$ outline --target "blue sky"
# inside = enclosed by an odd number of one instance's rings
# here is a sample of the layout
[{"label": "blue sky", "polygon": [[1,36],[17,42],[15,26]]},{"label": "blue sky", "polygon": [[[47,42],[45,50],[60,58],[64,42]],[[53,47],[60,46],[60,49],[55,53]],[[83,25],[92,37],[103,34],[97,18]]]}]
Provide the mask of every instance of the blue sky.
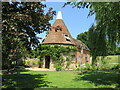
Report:
[{"label": "blue sky", "polygon": [[[62,16],[63,20],[72,36],[74,37],[72,38],[76,38],[78,34],[82,33],[86,31],[88,31],[88,30],[91,26],[94,22],[95,24],[95,15],[88,17],[87,16],[89,12],[89,9],[84,8],[86,9],[71,8],[73,7],[70,5],[65,6],[67,7],[62,8],[62,7],[64,4],[64,2],[45,2],[43,3],[47,5],[47,8],[45,8],[45,12],[46,10],[47,12],[48,8],[52,7],[54,11],[55,10],[56,12],[60,11],[62,12]],[[53,20],[50,21],[51,25],[55,22],[56,18],[56,16],[54,16]],[[44,38],[46,33],[43,33],[39,35],[40,37]]]}]

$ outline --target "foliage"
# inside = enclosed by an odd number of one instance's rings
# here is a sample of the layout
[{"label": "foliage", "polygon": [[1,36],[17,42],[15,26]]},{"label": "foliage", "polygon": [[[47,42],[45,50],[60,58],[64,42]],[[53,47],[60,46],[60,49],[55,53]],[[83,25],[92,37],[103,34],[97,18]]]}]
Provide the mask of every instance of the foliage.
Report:
[{"label": "foliage", "polygon": [[[50,56],[55,63],[56,64],[58,64],[54,67],[58,68],[57,67],[59,68],[62,67],[62,64],[64,60],[63,55],[65,55],[69,56],[71,54],[69,53],[76,52],[77,51],[77,47],[73,46],[69,46],[71,45],[67,46],[55,45],[41,45],[39,46],[35,49],[32,51],[31,56],[38,57],[40,59],[41,59],[45,56],[47,55]],[[66,60],[67,62],[67,57]]]},{"label": "foliage", "polygon": [[22,57],[26,57],[26,56],[28,52],[26,51],[30,51],[31,47],[36,47],[39,43],[38,39],[40,39],[35,35],[38,34],[39,34],[50,29],[50,25],[49,21],[52,20],[53,16],[55,15],[55,11],[54,10],[53,12],[51,7],[47,12],[48,13],[44,13],[44,9],[46,6],[39,2],[13,2],[11,3],[7,2],[3,2],[2,5],[2,40],[3,47],[2,48],[2,52],[3,66],[6,65],[10,68],[12,61],[18,61],[16,60]]},{"label": "foliage", "polygon": [[108,64],[104,64],[97,66],[97,70],[118,70],[120,67],[120,65],[116,65]]},{"label": "foliage", "polygon": [[66,61],[70,61],[70,58],[68,57],[66,57]]},{"label": "foliage", "polygon": [[68,69],[69,71],[69,66],[71,62],[69,61],[67,61],[66,66]]},{"label": "foliage", "polygon": [[105,59],[101,61],[103,62],[99,62],[99,59],[97,63],[93,65],[91,64],[86,64],[85,67],[82,67],[83,72],[85,70],[95,71],[98,70],[116,70],[120,69],[120,65],[118,64],[115,65],[110,63],[109,61],[111,60],[107,61],[106,59],[102,58],[103,59]]},{"label": "foliage", "polygon": [[117,47],[116,54],[119,55],[120,55],[120,47]]},{"label": "foliage", "polygon": [[88,42],[88,32],[84,32],[82,33],[81,33],[77,35],[77,39],[81,41],[86,45],[89,47]]},{"label": "foliage", "polygon": [[116,70],[120,69],[120,65],[115,65],[110,69],[115,70]]},{"label": "foliage", "polygon": [[119,47],[118,46],[114,47],[114,50],[113,47],[112,48],[110,44],[107,39],[107,47],[108,55],[118,55],[119,53]]},{"label": "foliage", "polygon": [[38,61],[38,64],[43,64],[43,61]]},{"label": "foliage", "polygon": [[88,70],[91,70],[92,68],[93,67],[89,64],[86,64],[86,67],[84,67]]},{"label": "foliage", "polygon": [[[100,38],[98,36],[97,31],[95,34],[95,29],[93,32],[93,28],[95,27],[91,27],[88,32],[83,32],[85,33],[78,34],[77,39],[82,41],[84,43],[90,48],[91,52],[90,54],[93,56],[95,55],[92,54],[97,54],[95,56],[97,56],[101,55],[100,52],[102,53],[102,49],[103,49],[102,47],[102,43],[101,46],[101,50],[98,51],[97,51],[93,48],[96,48],[98,50],[98,47],[100,50],[100,46],[99,45],[97,45],[101,43],[99,43],[98,42]],[[106,44],[106,47],[104,49],[106,49],[106,51],[104,50],[106,52],[103,54],[108,55],[119,55],[120,53],[120,47],[116,46],[116,48],[112,49],[112,48],[108,42],[108,41],[107,39],[104,45]],[[95,36],[96,37],[98,37],[97,41],[96,39]],[[93,40],[94,38],[94,42]]]},{"label": "foliage", "polygon": [[[92,57],[93,55],[93,61],[92,59],[93,63],[93,65],[96,61],[97,56],[106,56],[107,54],[107,44],[106,46],[107,43],[105,37],[105,32],[103,32],[104,28],[103,30],[102,28],[97,25],[95,28],[93,25],[89,30],[88,33],[89,33],[88,40],[89,45],[91,52]],[[98,28],[99,27],[99,29],[96,29],[96,27]]]},{"label": "foliage", "polygon": [[30,60],[25,60],[25,64],[30,65]]},{"label": "foliage", "polygon": [[63,6],[69,5],[69,4],[73,6],[73,7],[82,8],[89,8],[90,11],[89,12],[88,16],[90,16],[94,14],[95,14],[96,25],[92,25],[90,29],[89,30],[89,38],[88,36],[89,40],[88,39],[89,43],[89,46],[92,53],[93,59],[93,63],[95,63],[96,59],[96,57],[101,55],[104,56],[107,54],[107,49],[108,51],[107,45],[109,45],[113,52],[115,47],[116,47],[116,43],[120,44],[120,19],[119,21],[120,15],[119,17],[120,13],[120,12],[118,8],[120,7],[120,3],[106,2],[95,2],[97,3],[91,2],[68,2]]},{"label": "foliage", "polygon": [[75,71],[80,71],[80,68],[74,68],[76,69],[72,69]]},{"label": "foliage", "polygon": [[61,71],[62,67],[60,64],[61,63],[55,63],[55,66],[54,66],[56,69],[56,71]]}]

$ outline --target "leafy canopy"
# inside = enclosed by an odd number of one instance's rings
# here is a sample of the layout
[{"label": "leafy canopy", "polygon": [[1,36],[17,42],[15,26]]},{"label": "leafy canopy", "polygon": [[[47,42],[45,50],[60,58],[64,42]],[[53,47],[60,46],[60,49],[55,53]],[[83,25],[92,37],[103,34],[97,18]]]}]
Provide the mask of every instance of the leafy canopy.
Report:
[{"label": "leafy canopy", "polygon": [[81,41],[86,45],[89,47],[88,44],[88,32],[84,32],[82,33],[81,33],[77,35],[77,39]]},{"label": "leafy canopy", "polygon": [[109,46],[113,49],[117,48],[116,47],[116,43],[120,44],[120,19],[119,21],[120,16],[120,12],[119,7],[120,7],[120,3],[110,2],[95,2],[97,3],[93,2],[68,2],[63,5],[65,6],[70,4],[71,6],[72,4],[73,9],[74,7],[81,8],[89,8],[90,11],[89,12],[88,16],[93,16],[91,15],[95,14],[96,25],[92,25],[89,30],[89,41],[88,39],[90,47],[92,54],[94,60],[92,61],[95,61],[96,57],[100,55],[105,56],[107,53],[107,46],[109,43]]},{"label": "leafy canopy", "polygon": [[10,64],[9,60],[10,61],[18,61],[16,60],[26,55],[24,51],[28,51],[32,48],[30,47],[35,47],[40,44],[38,39],[39,39],[36,35],[41,33],[50,29],[51,25],[50,25],[49,21],[52,20],[54,15],[55,15],[55,11],[54,10],[53,12],[51,7],[47,12],[47,13],[44,12],[44,8],[47,6],[39,2],[12,2],[14,3],[3,2],[2,5],[2,41],[3,47],[2,51],[3,59],[3,66],[6,62],[6,64]]}]

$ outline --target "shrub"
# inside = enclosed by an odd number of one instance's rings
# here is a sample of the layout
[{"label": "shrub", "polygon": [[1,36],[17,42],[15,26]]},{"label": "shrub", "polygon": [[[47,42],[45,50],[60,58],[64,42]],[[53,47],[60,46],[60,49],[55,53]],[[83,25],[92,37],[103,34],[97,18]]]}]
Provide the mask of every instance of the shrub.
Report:
[{"label": "shrub", "polygon": [[86,68],[85,66],[86,70],[92,70],[92,66],[90,64],[86,64]]},{"label": "shrub", "polygon": [[33,66],[34,65],[38,63],[35,61],[32,62]]},{"label": "shrub", "polygon": [[85,67],[82,67],[82,70],[92,70],[93,71],[98,69],[98,66],[89,64],[86,64]]},{"label": "shrub", "polygon": [[99,66],[93,65],[92,66],[91,70],[93,71],[98,69]]},{"label": "shrub", "polygon": [[55,65],[56,71],[61,71],[62,67],[59,63],[56,63]]},{"label": "shrub", "polygon": [[25,64],[30,65],[30,60],[26,60],[25,63]]},{"label": "shrub", "polygon": [[66,65],[67,67],[68,68],[70,64],[69,60]]},{"label": "shrub", "polygon": [[70,60],[69,57],[66,57],[66,61],[69,61]]},{"label": "shrub", "polygon": [[72,69],[75,71],[80,71],[80,68],[74,68],[76,69]]},{"label": "shrub", "polygon": [[43,64],[43,61],[38,61],[37,63],[39,64]]},{"label": "shrub", "polygon": [[56,69],[56,71],[61,71],[62,69],[62,67],[61,66],[57,66]]},{"label": "shrub", "polygon": [[66,69],[65,68],[61,68],[61,71],[65,71]]},{"label": "shrub", "polygon": [[120,65],[115,65],[110,69],[115,70],[116,70],[120,68]]}]

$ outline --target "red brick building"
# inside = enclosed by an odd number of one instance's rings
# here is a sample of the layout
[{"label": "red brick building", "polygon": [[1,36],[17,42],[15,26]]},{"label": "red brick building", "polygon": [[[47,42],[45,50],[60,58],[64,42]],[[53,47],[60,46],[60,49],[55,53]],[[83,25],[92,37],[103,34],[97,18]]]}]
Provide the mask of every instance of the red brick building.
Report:
[{"label": "red brick building", "polygon": [[[83,65],[83,64],[87,64],[91,63],[90,58],[90,51],[88,47],[82,42],[73,38],[69,32],[69,31],[66,26],[62,18],[62,15],[60,11],[59,10],[56,20],[52,26],[51,30],[49,30],[47,34],[42,43],[43,44],[47,44],[51,45],[56,44],[65,46],[68,45],[76,46],[78,49],[78,51],[73,53],[75,53],[75,60],[74,60],[72,64],[71,62],[70,68],[72,69],[78,67],[79,67],[78,64]],[[48,68],[53,69],[54,67],[54,63],[53,63],[51,58],[49,56],[45,56],[43,68]]]}]

